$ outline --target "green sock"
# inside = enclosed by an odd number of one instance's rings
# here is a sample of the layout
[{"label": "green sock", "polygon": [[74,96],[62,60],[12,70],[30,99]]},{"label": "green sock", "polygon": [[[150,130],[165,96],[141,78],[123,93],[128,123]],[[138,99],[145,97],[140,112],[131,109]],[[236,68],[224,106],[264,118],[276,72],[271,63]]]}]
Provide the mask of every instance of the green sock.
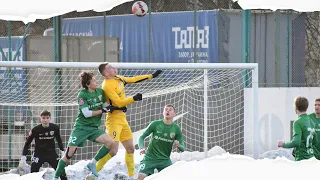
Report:
[{"label": "green sock", "polygon": [[65,168],[67,165],[67,163],[61,159],[60,158],[55,174],[55,178],[61,177],[59,176],[64,172]]},{"label": "green sock", "polygon": [[102,158],[109,153],[110,150],[103,145],[99,150],[98,152],[94,157],[95,160],[98,161]]}]

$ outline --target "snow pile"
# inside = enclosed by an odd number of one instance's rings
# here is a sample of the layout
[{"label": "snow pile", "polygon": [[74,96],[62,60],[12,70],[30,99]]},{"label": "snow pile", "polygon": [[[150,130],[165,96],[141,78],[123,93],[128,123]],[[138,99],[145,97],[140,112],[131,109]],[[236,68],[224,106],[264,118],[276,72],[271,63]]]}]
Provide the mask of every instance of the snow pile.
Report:
[{"label": "snow pile", "polygon": [[285,157],[287,159],[294,161],[294,158],[292,154],[292,149],[277,149],[279,150],[274,150],[268,151],[264,153],[260,154],[259,159],[263,159],[265,158],[272,159],[276,159],[278,157]]},{"label": "snow pile", "polygon": [[[242,179],[240,175],[243,174],[250,174],[250,176],[243,176],[244,179],[252,179],[257,177],[251,172],[257,172],[265,175],[267,171],[281,174],[287,172],[284,170],[288,169],[290,173],[296,168],[298,168],[296,164],[301,162],[293,162],[292,150],[283,149],[273,150],[260,154],[259,160],[254,160],[253,158],[241,155],[231,155],[219,146],[216,146],[208,151],[208,158],[204,158],[204,152],[194,152],[172,153],[171,158],[174,164],[160,172],[146,178],[146,180],[153,180],[164,179],[168,180],[173,179],[209,179],[223,177],[222,179],[229,179],[233,178],[238,179]],[[127,176],[127,170],[125,162],[125,149],[120,149],[117,155],[110,160],[99,173],[97,180],[126,180]],[[22,170],[14,169],[8,172],[8,174],[0,176],[0,179],[6,180],[13,179],[18,180],[22,179],[43,180],[51,180],[54,174],[54,169],[50,168],[41,168],[39,173],[29,173],[27,169]],[[66,172],[69,180],[76,180],[83,179],[90,173],[84,168],[89,161],[90,160],[82,160],[74,164],[66,167]],[[305,167],[316,169],[320,164],[315,158],[303,162]],[[138,149],[135,153],[135,171],[136,175],[139,168],[139,164],[143,157],[140,155]],[[268,178],[277,179],[273,176],[268,176]],[[184,172],[193,172],[188,174]],[[267,175],[262,178],[266,179]],[[316,163],[313,167],[312,163]],[[24,176],[23,173],[27,173]]]}]

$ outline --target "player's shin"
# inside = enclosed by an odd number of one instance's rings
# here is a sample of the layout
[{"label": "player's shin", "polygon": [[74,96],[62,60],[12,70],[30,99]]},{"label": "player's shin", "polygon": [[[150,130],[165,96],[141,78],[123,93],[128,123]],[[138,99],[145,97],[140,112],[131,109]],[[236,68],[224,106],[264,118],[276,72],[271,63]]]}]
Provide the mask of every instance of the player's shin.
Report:
[{"label": "player's shin", "polygon": [[128,173],[129,177],[133,177],[134,175],[134,156],[133,152],[132,154],[130,154],[126,152],[125,156],[125,160],[128,171]]},{"label": "player's shin", "polygon": [[110,151],[104,144],[99,150],[97,154],[94,156],[94,160],[96,160],[96,162],[92,164],[96,164],[97,160],[98,161],[108,154]]},{"label": "player's shin", "polygon": [[108,161],[112,158],[109,152],[108,154],[101,159],[97,162],[96,167],[97,172],[99,172]]},{"label": "player's shin", "polygon": [[67,165],[67,163],[62,159],[60,159],[56,170],[55,173],[54,177],[57,178],[59,178],[64,171],[64,170]]}]

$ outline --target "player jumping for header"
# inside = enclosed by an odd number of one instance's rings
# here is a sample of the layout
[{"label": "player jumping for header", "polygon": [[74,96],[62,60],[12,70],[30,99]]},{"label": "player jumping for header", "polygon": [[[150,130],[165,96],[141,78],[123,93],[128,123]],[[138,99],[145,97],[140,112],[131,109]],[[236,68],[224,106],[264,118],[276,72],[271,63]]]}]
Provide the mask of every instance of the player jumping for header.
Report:
[{"label": "player jumping for header", "polygon": [[[184,141],[182,137],[182,133],[180,128],[173,120],[175,113],[175,108],[169,104],[164,107],[163,114],[164,120],[156,120],[150,123],[150,124],[140,137],[139,142],[140,154],[145,154],[145,155],[140,163],[139,171],[138,180],[142,180],[146,177],[154,173],[154,169],[157,169],[159,172],[172,164],[170,157],[172,150],[173,144],[179,151],[183,152],[185,150]],[[149,143],[147,150],[145,150],[144,145],[144,139],[150,135],[152,132],[152,137]]]},{"label": "player jumping for header", "polygon": [[[35,139],[35,148],[32,159],[31,169],[31,173],[35,172],[39,172],[40,167],[42,166],[44,162],[47,162],[50,166],[56,170],[59,160],[60,159],[56,152],[55,143],[54,139],[58,140],[57,141],[62,156],[64,153],[63,145],[60,134],[59,126],[50,122],[51,120],[51,113],[46,110],[40,113],[40,122],[42,123],[34,127],[29,133],[29,135],[23,149],[22,156],[19,165],[20,168],[27,166],[26,159],[26,155],[30,146],[31,142]],[[61,180],[66,180],[67,178],[63,170],[60,176]]]},{"label": "player jumping for header", "polygon": [[55,174],[56,180],[64,170],[73,155],[78,147],[83,147],[83,143],[87,140],[100,143],[104,145],[90,162],[86,167],[91,171],[93,175],[97,177],[98,175],[96,171],[96,162],[107,154],[112,147],[114,141],[106,133],[106,132],[100,129],[102,113],[110,112],[117,108],[106,103],[105,97],[102,89],[98,88],[96,80],[92,72],[82,72],[80,75],[81,83],[83,88],[78,94],[78,101],[79,109],[78,116],[75,123],[68,142],[68,146],[65,154],[61,160],[59,161],[58,168]]},{"label": "player jumping for header", "polygon": [[[129,178],[132,179],[134,178],[134,152],[133,137],[131,129],[127,121],[125,112],[120,110],[116,110],[113,112],[108,112],[106,119],[106,129],[115,142],[109,154],[108,154],[97,162],[97,171],[101,170],[106,162],[116,155],[119,147],[119,142],[121,142],[126,150],[125,159],[126,164],[128,171]],[[99,65],[99,71],[104,78],[104,83],[103,81],[102,88],[106,96],[106,99],[109,104],[117,107],[122,108],[136,101],[142,101],[142,94],[138,93],[132,97],[126,98],[125,89],[125,85],[128,83],[136,83],[140,82],[157,77],[162,71],[158,70],[152,74],[143,75],[132,77],[126,77],[117,75],[117,70],[108,63],[104,63]]]},{"label": "player jumping for header", "polygon": [[308,100],[304,97],[299,96],[295,98],[294,103],[295,111],[298,116],[298,119],[294,121],[293,126],[293,138],[291,142],[278,141],[278,147],[289,148],[294,148],[293,151],[293,156],[295,157],[295,161],[298,161],[308,159],[314,157],[313,147],[313,143],[314,143],[316,138],[314,138],[314,124],[312,120],[306,113],[306,112],[308,108]]}]

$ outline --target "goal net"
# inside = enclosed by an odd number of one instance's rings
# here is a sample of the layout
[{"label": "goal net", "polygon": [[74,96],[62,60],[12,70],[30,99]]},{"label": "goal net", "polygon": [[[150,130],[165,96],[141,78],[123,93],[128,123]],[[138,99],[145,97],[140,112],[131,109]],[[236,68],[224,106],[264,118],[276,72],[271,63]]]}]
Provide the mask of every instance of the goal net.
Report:
[{"label": "goal net", "polygon": [[[114,67],[118,68],[119,74],[128,77],[152,73],[161,68],[164,72],[156,78],[139,83],[126,85],[126,92],[127,98],[141,92],[144,100],[128,105],[127,119],[134,134],[134,141],[137,149],[138,138],[149,123],[162,118],[162,112],[165,104],[173,104],[176,109],[177,116],[174,121],[181,126],[187,151],[198,151],[206,153],[215,146],[220,146],[228,152],[234,154],[241,154],[253,156],[258,150],[254,134],[256,129],[253,125],[253,121],[258,114],[252,109],[257,106],[256,101],[257,91],[257,64],[205,64],[199,63],[195,64],[149,63],[112,63]],[[77,94],[81,88],[79,74],[83,70],[93,70],[99,85],[103,80],[97,69],[99,63],[59,62],[2,62],[0,64],[0,121],[1,125],[0,140],[0,167],[8,168],[17,167],[28,132],[40,122],[38,117],[41,111],[46,110],[51,112],[53,122],[59,125],[64,147],[66,147],[68,139],[78,113]],[[87,141],[83,148],[79,148],[73,158],[72,163],[82,160],[91,159],[101,145]],[[245,105],[246,98],[254,99],[253,104]],[[33,146],[30,147],[29,159],[33,152]],[[105,122],[105,115],[101,119]],[[103,123],[101,128],[105,128]]]}]

